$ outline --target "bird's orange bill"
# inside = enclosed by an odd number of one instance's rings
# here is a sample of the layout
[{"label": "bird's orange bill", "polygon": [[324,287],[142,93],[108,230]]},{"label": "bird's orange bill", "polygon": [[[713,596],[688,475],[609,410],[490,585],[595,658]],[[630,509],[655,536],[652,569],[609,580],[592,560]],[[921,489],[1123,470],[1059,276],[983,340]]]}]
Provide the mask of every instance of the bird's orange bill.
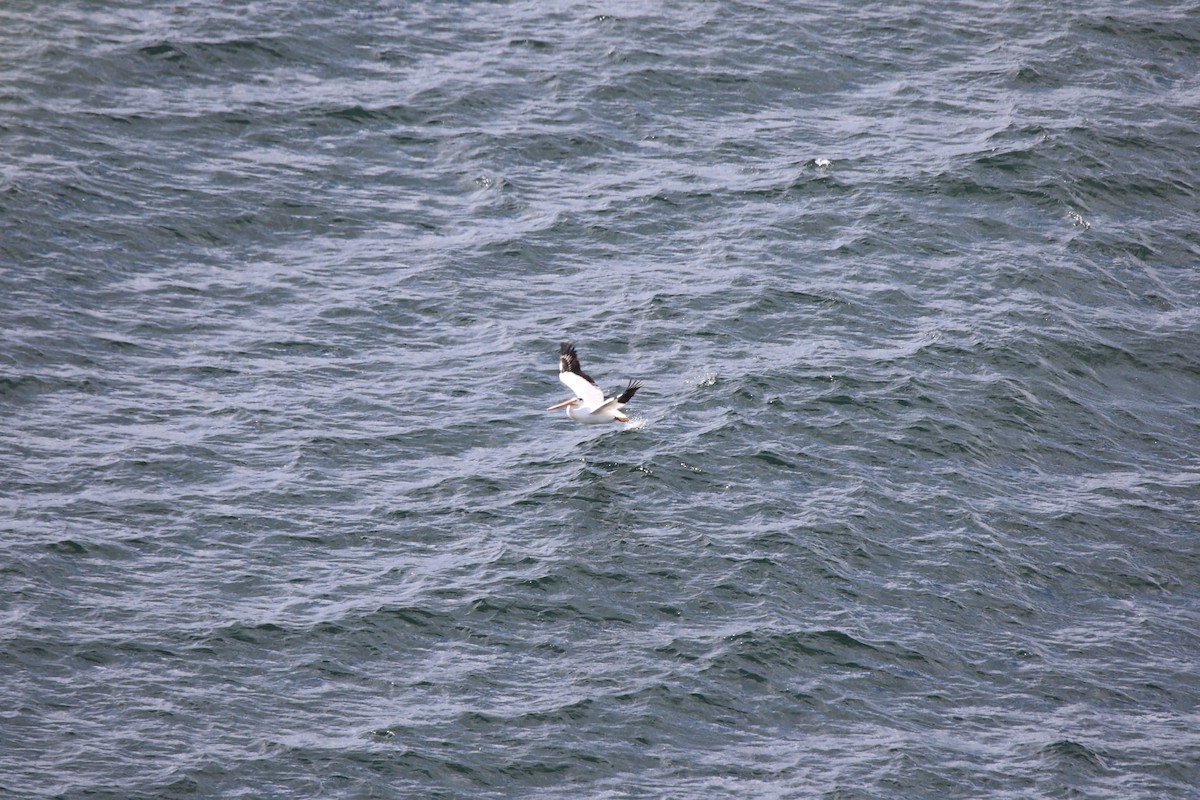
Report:
[{"label": "bird's orange bill", "polygon": [[568,400],[552,406],[547,409],[549,411],[556,410],[564,407],[576,402],[578,398],[572,398]]}]

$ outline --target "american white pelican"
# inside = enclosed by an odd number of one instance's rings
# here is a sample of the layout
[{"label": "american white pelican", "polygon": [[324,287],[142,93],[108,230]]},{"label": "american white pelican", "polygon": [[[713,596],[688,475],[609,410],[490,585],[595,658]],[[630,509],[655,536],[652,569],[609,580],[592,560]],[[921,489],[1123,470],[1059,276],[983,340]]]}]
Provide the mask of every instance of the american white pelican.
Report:
[{"label": "american white pelican", "polygon": [[575,397],[552,406],[546,410],[555,410],[566,407],[567,416],[574,421],[587,424],[600,424],[614,422],[628,422],[629,418],[620,413],[618,409],[633,398],[641,384],[637,381],[630,381],[625,389],[617,396],[605,399],[604,394],[591,377],[582,371],[576,349],[570,341],[563,341],[560,347],[560,380],[575,393]]}]

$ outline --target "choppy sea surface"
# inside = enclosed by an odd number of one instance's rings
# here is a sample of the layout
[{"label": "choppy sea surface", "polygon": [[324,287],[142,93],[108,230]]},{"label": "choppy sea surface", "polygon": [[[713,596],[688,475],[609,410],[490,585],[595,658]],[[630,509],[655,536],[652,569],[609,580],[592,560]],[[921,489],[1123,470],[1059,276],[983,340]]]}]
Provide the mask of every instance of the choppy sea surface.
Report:
[{"label": "choppy sea surface", "polygon": [[[17,2],[0,7],[0,797],[22,798],[1192,798],[1200,796],[1200,17],[1194,2],[434,3]],[[610,391],[642,379],[628,425],[584,427],[544,408],[569,396],[556,377],[560,340],[574,340],[586,370]]]}]

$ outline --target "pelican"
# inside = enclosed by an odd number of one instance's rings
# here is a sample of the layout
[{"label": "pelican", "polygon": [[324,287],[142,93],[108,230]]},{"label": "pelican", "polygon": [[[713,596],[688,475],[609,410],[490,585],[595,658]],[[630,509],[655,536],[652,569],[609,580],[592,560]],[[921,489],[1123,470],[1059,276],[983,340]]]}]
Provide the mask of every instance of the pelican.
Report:
[{"label": "pelican", "polygon": [[582,371],[576,349],[570,341],[563,341],[560,347],[560,380],[576,395],[570,399],[547,408],[551,411],[566,407],[567,416],[574,421],[587,424],[602,424],[612,422],[628,422],[629,418],[620,413],[619,408],[633,398],[641,384],[637,381],[630,381],[627,386],[619,395],[605,399],[604,394],[591,377]]}]

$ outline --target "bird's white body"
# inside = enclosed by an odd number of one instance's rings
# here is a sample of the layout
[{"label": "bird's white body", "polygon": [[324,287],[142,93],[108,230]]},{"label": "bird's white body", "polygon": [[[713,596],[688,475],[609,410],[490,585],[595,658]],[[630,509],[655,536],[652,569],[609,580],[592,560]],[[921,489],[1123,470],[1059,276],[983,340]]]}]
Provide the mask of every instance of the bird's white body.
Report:
[{"label": "bird's white body", "polygon": [[602,424],[616,422],[629,422],[628,418],[621,414],[615,409],[604,409],[593,411],[582,409],[577,405],[567,407],[566,412],[568,417],[577,422],[588,424]]},{"label": "bird's white body", "polygon": [[574,421],[586,424],[601,424],[630,421],[620,411],[621,407],[631,399],[640,387],[636,381],[630,382],[622,393],[606,399],[603,392],[586,373],[582,372],[574,346],[569,342],[563,342],[560,349],[560,380],[576,395],[570,400],[551,406],[548,411],[565,407],[567,416]]}]

